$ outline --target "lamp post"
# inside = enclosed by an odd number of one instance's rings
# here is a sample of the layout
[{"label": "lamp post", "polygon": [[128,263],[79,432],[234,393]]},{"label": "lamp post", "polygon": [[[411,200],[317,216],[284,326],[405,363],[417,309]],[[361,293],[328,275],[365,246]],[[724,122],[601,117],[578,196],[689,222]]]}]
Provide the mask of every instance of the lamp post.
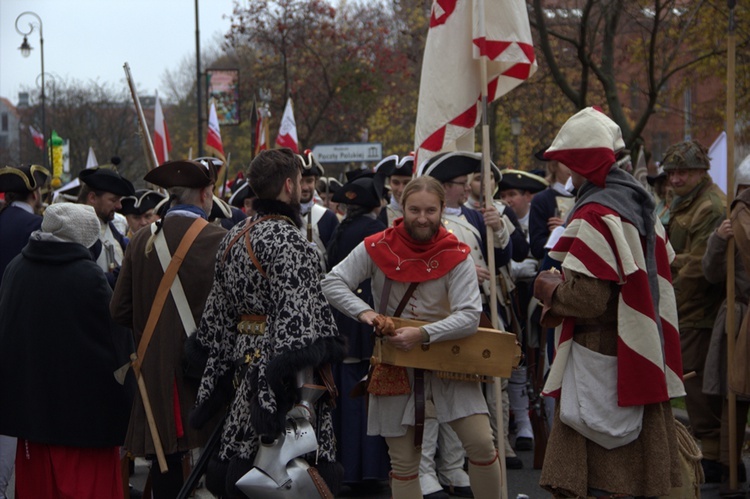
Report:
[{"label": "lamp post", "polygon": [[[35,27],[38,28],[40,40],[41,68],[41,95],[42,117],[42,133],[47,140],[49,137],[46,128],[46,108],[45,85],[44,78],[45,72],[44,68],[43,31],[42,19],[35,12],[27,11],[20,14],[15,21],[15,29],[23,38],[23,42],[19,49],[23,57],[27,57],[30,55],[32,48],[28,42],[27,37],[33,32]],[[19,22],[23,16],[32,16],[36,19],[37,23],[30,21],[28,31],[19,30]],[[43,157],[44,166],[48,169],[48,153],[45,147]]]},{"label": "lamp post", "polygon": [[519,169],[519,159],[518,140],[522,130],[522,123],[520,117],[516,116],[513,116],[510,121],[511,129],[511,133],[513,137],[514,147],[514,161],[515,169]]}]

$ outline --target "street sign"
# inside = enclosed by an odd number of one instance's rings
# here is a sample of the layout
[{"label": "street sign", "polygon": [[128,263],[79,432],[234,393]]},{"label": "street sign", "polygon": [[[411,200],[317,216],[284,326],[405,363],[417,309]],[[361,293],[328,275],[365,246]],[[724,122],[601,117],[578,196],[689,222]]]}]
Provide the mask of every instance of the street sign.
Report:
[{"label": "street sign", "polygon": [[380,161],[382,158],[382,143],[343,143],[341,144],[320,144],[315,146],[312,151],[314,156],[319,162],[324,163],[366,162],[373,161]]}]

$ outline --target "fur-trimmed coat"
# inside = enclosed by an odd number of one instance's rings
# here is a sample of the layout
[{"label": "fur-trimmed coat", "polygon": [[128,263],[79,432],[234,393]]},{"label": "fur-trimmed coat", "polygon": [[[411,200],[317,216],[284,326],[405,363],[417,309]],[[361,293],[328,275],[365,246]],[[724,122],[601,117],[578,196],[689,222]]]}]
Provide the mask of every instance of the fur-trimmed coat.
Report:
[{"label": "fur-trimmed coat", "polygon": [[[298,229],[299,219],[287,203],[256,199],[254,205],[257,215],[236,226],[227,235],[218,250],[214,284],[207,301],[197,335],[198,346],[209,354],[191,423],[199,426],[225,404],[231,401],[222,436],[219,458],[225,462],[236,458],[250,461],[257,451],[260,435],[277,436],[284,427],[286,414],[297,400],[296,373],[309,366],[315,367],[344,360],[345,348],[320,287],[317,254]],[[329,408],[322,404],[318,422],[319,460],[335,462],[335,445]],[[267,316],[265,333],[261,335],[239,334],[236,328],[243,314]],[[248,253],[243,237],[230,247],[230,243],[245,225],[266,215],[274,217],[255,224],[249,231],[252,249],[265,275],[256,268]],[[251,359],[247,370],[241,375],[235,396],[231,399],[231,380],[246,358]]]}]

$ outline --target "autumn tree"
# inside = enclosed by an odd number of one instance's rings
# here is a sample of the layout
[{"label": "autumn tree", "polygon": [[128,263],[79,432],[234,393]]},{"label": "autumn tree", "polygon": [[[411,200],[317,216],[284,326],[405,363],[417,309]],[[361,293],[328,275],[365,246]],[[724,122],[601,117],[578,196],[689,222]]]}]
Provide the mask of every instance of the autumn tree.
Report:
[{"label": "autumn tree", "polygon": [[[69,150],[70,178],[75,178],[86,164],[89,147],[93,147],[100,164],[108,163],[111,157],[116,156],[121,157],[120,172],[128,178],[138,183],[147,170],[137,126],[135,113],[130,95],[126,88],[94,81],[85,82],[57,78],[49,88],[46,103],[46,121],[48,130],[56,130],[63,139],[69,140]],[[30,148],[23,151],[24,155],[21,161],[28,162],[43,163],[43,152]],[[23,111],[25,122],[33,123],[35,114],[40,112],[39,100],[34,99],[35,104]]]},{"label": "autumn tree", "polygon": [[632,148],[639,144],[645,128],[660,106],[672,106],[681,83],[689,80],[690,71],[723,56],[725,48],[725,38],[706,30],[705,16],[720,13],[719,3],[706,0],[687,2],[680,0],[565,0],[555,1],[533,0],[528,4],[540,61],[566,99],[578,110],[593,104],[601,104],[621,128],[627,146]]},{"label": "autumn tree", "polygon": [[251,2],[244,8],[236,8],[232,20],[232,27],[226,41],[249,77],[244,79],[251,88],[243,88],[245,96],[256,95],[259,88],[271,88],[272,131],[277,129],[287,96],[294,100],[298,135],[301,147],[311,147],[318,143],[328,143],[358,141],[371,116],[390,98],[398,98],[402,91],[399,84],[404,76],[409,75],[407,58],[399,51],[394,39],[391,13],[378,4],[342,3],[335,8],[324,0],[279,0],[272,2]]}]

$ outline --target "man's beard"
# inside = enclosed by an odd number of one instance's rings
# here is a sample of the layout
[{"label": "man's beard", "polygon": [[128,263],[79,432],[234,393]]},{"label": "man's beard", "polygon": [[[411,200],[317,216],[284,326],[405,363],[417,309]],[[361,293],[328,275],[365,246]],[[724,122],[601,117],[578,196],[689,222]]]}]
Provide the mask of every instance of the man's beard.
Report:
[{"label": "man's beard", "polygon": [[405,229],[411,238],[418,242],[427,242],[431,240],[439,230],[439,223],[433,223],[429,222],[424,226],[419,226],[416,221],[405,223],[404,224]]}]

